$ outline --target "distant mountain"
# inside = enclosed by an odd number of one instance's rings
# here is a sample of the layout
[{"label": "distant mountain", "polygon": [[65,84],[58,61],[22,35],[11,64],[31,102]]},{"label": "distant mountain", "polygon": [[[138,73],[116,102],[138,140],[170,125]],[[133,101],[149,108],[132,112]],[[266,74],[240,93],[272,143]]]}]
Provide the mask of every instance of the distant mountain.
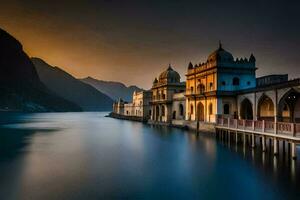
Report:
[{"label": "distant mountain", "polygon": [[98,90],[107,95],[113,99],[116,100],[119,98],[121,98],[126,101],[132,101],[132,95],[134,91],[142,91],[144,90],[136,86],[132,86],[126,87],[123,83],[110,81],[104,81],[95,79],[91,77],[88,77],[80,80],[83,82],[89,84],[94,87]]},{"label": "distant mountain", "polygon": [[48,89],[40,80],[33,64],[27,54],[23,50],[21,43],[4,30],[0,29],[0,111],[18,111],[35,112],[58,111],[81,111],[80,107],[73,103],[59,97]]},{"label": "distant mountain", "polygon": [[108,111],[112,110],[113,100],[93,87],[87,84],[82,82],[66,72],[59,68],[51,66],[44,61],[38,58],[32,58],[32,62],[33,62],[37,70],[39,76],[41,80],[47,87],[60,96],[70,101],[75,103],[81,107],[85,111]]}]

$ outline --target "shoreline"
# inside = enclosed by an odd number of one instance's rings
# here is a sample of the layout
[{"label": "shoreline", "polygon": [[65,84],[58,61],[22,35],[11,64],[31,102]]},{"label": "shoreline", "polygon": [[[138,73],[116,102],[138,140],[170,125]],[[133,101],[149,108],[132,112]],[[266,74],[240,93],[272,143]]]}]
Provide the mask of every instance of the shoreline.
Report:
[{"label": "shoreline", "polygon": [[[135,121],[145,123],[150,125],[165,126],[183,129],[186,130],[191,130],[196,132],[197,128],[196,122],[194,122],[183,120],[174,120],[173,123],[159,122],[154,121],[140,117],[134,116],[129,116],[121,115],[114,113],[110,112],[106,117],[108,117],[122,120]],[[210,124],[206,123],[201,123],[200,121],[200,124],[198,132],[211,133],[215,134],[216,133],[215,128],[215,124],[211,123]]]}]

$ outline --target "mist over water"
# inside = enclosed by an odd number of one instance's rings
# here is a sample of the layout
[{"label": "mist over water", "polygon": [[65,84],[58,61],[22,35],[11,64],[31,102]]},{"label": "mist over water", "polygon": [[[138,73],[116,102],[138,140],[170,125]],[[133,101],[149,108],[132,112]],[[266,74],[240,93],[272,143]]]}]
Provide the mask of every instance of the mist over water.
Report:
[{"label": "mist over water", "polygon": [[104,117],[106,113],[54,113],[32,114],[5,114],[0,114],[0,199],[41,199],[45,200],[62,199],[96,199],[127,198],[155,199],[159,198],[180,199],[297,199],[300,194],[300,167],[299,160],[293,161],[281,154],[277,159],[270,152],[262,153],[259,147],[253,150],[249,148],[244,149],[241,145],[223,143],[210,134],[201,134],[197,135],[193,132],[174,128],[153,126],[137,122],[125,121]]}]

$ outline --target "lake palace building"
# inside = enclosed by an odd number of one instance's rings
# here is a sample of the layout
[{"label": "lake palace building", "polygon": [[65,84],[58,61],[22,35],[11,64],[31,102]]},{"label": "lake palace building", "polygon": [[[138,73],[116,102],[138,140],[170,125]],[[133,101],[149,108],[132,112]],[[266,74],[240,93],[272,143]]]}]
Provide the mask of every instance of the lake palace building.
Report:
[{"label": "lake palace building", "polygon": [[[263,120],[277,122],[300,122],[300,79],[288,80],[287,74],[281,75],[272,75],[256,78],[256,58],[251,54],[249,58],[235,58],[219,44],[218,48],[208,56],[207,60],[198,64],[189,63],[187,69],[186,78],[186,82],[181,82],[179,74],[169,65],[158,77],[154,79],[151,90],[138,93],[139,98],[136,98],[137,92],[133,96],[133,103],[124,103],[121,99],[113,105],[113,114],[120,116],[126,116],[147,121],[152,124],[161,124],[185,126],[202,129],[200,128],[214,127],[220,117],[224,118],[258,120]],[[128,112],[135,109],[141,112],[134,111]],[[127,111],[123,110],[127,107]]]}]

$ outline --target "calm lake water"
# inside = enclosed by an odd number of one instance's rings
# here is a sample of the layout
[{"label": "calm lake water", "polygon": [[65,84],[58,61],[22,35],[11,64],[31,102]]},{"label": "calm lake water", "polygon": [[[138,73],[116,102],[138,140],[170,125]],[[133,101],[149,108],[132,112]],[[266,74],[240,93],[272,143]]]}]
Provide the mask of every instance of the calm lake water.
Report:
[{"label": "calm lake water", "polygon": [[191,132],[173,128],[151,126],[137,122],[125,121],[104,117],[105,113],[49,113],[45,114],[0,114],[0,199],[44,200],[95,199],[122,199],[126,198],[139,199],[295,199],[300,196],[300,169],[299,160],[294,163],[281,155],[275,160],[269,153],[263,155],[259,148],[252,150],[248,148],[244,151],[243,147],[224,144],[208,134],[197,135]]}]

